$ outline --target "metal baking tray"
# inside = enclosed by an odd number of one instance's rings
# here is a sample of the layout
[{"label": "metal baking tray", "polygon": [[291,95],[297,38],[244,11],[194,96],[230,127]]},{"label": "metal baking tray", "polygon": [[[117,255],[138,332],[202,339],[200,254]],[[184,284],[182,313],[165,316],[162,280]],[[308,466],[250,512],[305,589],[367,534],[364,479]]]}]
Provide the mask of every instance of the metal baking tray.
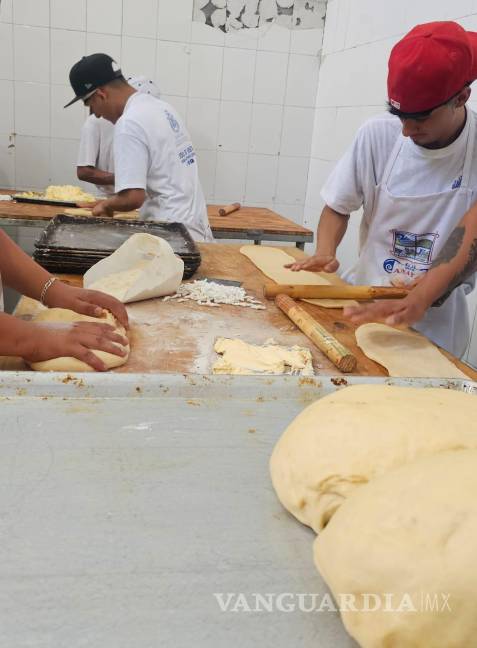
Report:
[{"label": "metal baking tray", "polygon": [[50,222],[35,244],[38,249],[45,248],[60,250],[68,250],[72,249],[87,252],[103,252],[112,253],[133,234],[145,232],[165,239],[179,256],[183,255],[200,257],[200,253],[186,227],[181,223],[139,221],[121,221],[105,218],[96,218],[72,216],[61,214],[54,217]]},{"label": "metal baking tray", "polygon": [[[233,593],[232,608],[239,596],[253,607],[253,594],[286,594],[283,604],[297,603],[297,594],[316,595],[319,603],[328,590],[313,564],[312,547],[315,534],[292,517],[281,507],[270,482],[268,463],[274,445],[291,420],[309,403],[348,384],[383,383],[421,388],[435,386],[476,393],[477,383],[460,380],[320,377],[316,378],[131,374],[37,374],[33,372],[0,372],[2,447],[0,469],[5,478],[0,498],[3,519],[2,548],[8,559],[4,567],[3,591],[7,593],[0,601],[2,646],[30,646],[34,635],[36,646],[85,645],[85,624],[88,645],[105,648],[196,647],[357,648],[336,612],[306,613],[296,609],[285,613],[274,605],[271,612],[222,611],[215,594]],[[28,610],[28,623],[18,622]]]},{"label": "metal baking tray", "polygon": [[43,198],[37,198],[25,197],[15,194],[11,196],[16,202],[23,203],[27,203],[43,205],[47,205],[59,207],[77,207],[77,202],[67,201],[54,200]]}]

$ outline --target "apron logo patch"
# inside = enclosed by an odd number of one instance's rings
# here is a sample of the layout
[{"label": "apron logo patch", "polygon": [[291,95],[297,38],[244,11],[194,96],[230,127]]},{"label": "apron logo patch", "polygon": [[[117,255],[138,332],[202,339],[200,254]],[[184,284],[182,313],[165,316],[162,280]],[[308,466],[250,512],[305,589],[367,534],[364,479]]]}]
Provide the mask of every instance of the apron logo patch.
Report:
[{"label": "apron logo patch", "polygon": [[393,244],[391,253],[399,259],[408,259],[420,264],[429,265],[432,260],[432,254],[435,243],[439,235],[438,233],[415,234],[410,232],[396,230],[392,230],[393,238]]},{"label": "apron logo patch", "polygon": [[389,258],[384,261],[383,266],[384,270],[388,273],[393,273],[395,265],[401,263],[395,259],[391,258]]}]

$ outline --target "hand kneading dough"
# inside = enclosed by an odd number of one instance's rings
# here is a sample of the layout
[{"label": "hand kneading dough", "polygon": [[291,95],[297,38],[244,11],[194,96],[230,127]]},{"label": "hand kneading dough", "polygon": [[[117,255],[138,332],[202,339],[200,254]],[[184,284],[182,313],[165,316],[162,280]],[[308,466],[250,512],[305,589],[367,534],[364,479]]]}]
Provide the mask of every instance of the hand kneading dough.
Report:
[{"label": "hand kneading dough", "polygon": [[[260,246],[248,245],[240,247],[240,253],[250,259],[259,270],[278,284],[287,285],[330,285],[332,282],[325,277],[334,277],[334,284],[345,283],[333,274],[312,272],[303,270],[295,272],[284,267],[285,264],[296,262],[296,258],[289,255],[279,249],[267,246]],[[357,301],[351,300],[325,299],[305,299],[306,302],[328,308],[341,308],[352,305],[357,305]]]},{"label": "hand kneading dough", "polygon": [[[71,310],[58,308],[53,308],[40,311],[31,321],[38,323],[66,323],[86,321],[106,323],[116,327],[116,332],[127,339],[127,335],[125,329],[119,324],[111,313],[105,311],[106,316],[100,319],[79,314]],[[61,357],[39,362],[31,363],[31,368],[38,371],[81,372],[90,372],[95,371],[91,366],[73,357]],[[116,368],[126,363],[129,355],[129,346],[127,346],[127,356],[117,356],[113,354],[102,351],[94,351],[95,355],[103,361],[108,369]]]},{"label": "hand kneading dough", "polygon": [[170,244],[162,238],[146,233],[138,233],[131,236],[111,255],[92,266],[84,275],[83,283],[86,288],[103,292],[112,296],[124,303],[128,303],[167,295],[175,293],[183,278],[184,262],[176,256]]},{"label": "hand kneading dough", "polygon": [[301,522],[311,527],[317,532],[324,528],[337,509],[353,492],[376,476],[419,458],[456,448],[477,448],[477,397],[466,393],[436,388],[422,389],[381,385],[358,385],[345,388],[323,398],[308,407],[291,423],[277,443],[270,461],[271,476],[274,488],[283,506]]},{"label": "hand kneading dough", "polygon": [[[342,611],[342,619],[348,631],[363,648],[470,648],[477,645],[477,552],[476,548],[477,526],[477,451],[462,450],[444,453],[417,461],[380,477],[358,491],[341,507],[325,530],[315,541],[314,552],[316,566],[329,586],[338,604],[342,600],[340,594],[354,594],[356,611]],[[392,594],[389,606],[395,611],[386,611],[385,593]],[[369,611],[378,606],[372,596],[366,600],[363,594],[378,595],[379,610]]]},{"label": "hand kneading dough", "polygon": [[453,364],[449,359],[445,357],[437,347],[424,336],[411,330],[401,330],[379,323],[369,323],[358,327],[355,334],[358,345],[367,356],[382,365],[387,369],[390,376],[399,377],[423,377],[468,379],[468,377]]}]

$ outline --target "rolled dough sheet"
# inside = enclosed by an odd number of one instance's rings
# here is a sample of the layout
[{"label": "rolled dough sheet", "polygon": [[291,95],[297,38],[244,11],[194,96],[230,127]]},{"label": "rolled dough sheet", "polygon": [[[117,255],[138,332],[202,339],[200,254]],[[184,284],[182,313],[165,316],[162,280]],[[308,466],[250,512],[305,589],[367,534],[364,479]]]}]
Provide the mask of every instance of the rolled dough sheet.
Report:
[{"label": "rolled dough sheet", "polygon": [[[241,247],[240,252],[252,261],[256,267],[260,269],[262,273],[277,283],[287,285],[330,285],[333,283],[324,277],[329,276],[335,278],[334,284],[338,283],[336,275],[324,273],[318,273],[306,271],[301,271],[295,272],[284,267],[285,264],[293,263],[298,260],[279,249],[267,246],[256,246],[248,245]],[[346,306],[357,305],[357,301],[351,300],[325,299],[305,299],[306,302],[328,308],[343,308]]]},{"label": "rolled dough sheet", "polygon": [[[33,363],[30,365],[33,370],[40,371],[81,372],[91,372],[95,370],[92,367],[76,358],[72,357],[60,357],[54,359]],[[67,309],[55,308],[40,310],[33,318],[32,322],[43,323],[60,324],[84,321],[98,322],[98,318],[82,315]],[[129,345],[127,345],[127,356],[120,356],[102,351],[94,350],[95,355],[101,359],[109,369],[115,368],[125,364],[129,356]],[[116,327],[116,332],[127,339],[127,335],[125,330],[117,321],[111,313],[104,311],[105,315],[100,321]]]},{"label": "rolled dough sheet", "polygon": [[290,348],[274,344],[257,345],[249,344],[239,339],[218,338],[213,349],[222,357],[216,361],[213,367],[213,374],[240,374],[244,375],[259,374],[285,374],[314,375],[310,350],[304,347],[294,346]]},{"label": "rolled dough sheet", "polygon": [[439,349],[423,335],[410,330],[401,330],[379,323],[370,323],[360,326],[355,332],[357,343],[366,356],[382,365],[387,369],[390,376],[397,377],[415,377],[452,378],[467,379],[468,377],[443,355]]},{"label": "rolled dough sheet", "polygon": [[[84,208],[65,208],[63,211],[64,214],[76,216],[82,216],[93,217],[92,210]],[[116,212],[113,217],[114,219],[125,220],[134,219],[138,219],[139,213],[136,209],[135,211],[125,212]]]}]

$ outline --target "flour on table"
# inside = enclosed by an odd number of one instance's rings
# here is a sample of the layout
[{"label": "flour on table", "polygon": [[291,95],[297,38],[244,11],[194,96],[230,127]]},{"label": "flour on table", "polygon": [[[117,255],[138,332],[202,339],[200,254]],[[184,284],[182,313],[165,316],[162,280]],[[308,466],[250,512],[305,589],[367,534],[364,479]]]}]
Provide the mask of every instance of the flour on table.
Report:
[{"label": "flour on table", "polygon": [[244,375],[257,374],[285,374],[314,375],[311,352],[307,348],[296,346],[289,348],[274,344],[257,345],[249,344],[239,339],[218,338],[213,349],[222,357],[216,361],[213,367],[213,374],[240,374]]}]

